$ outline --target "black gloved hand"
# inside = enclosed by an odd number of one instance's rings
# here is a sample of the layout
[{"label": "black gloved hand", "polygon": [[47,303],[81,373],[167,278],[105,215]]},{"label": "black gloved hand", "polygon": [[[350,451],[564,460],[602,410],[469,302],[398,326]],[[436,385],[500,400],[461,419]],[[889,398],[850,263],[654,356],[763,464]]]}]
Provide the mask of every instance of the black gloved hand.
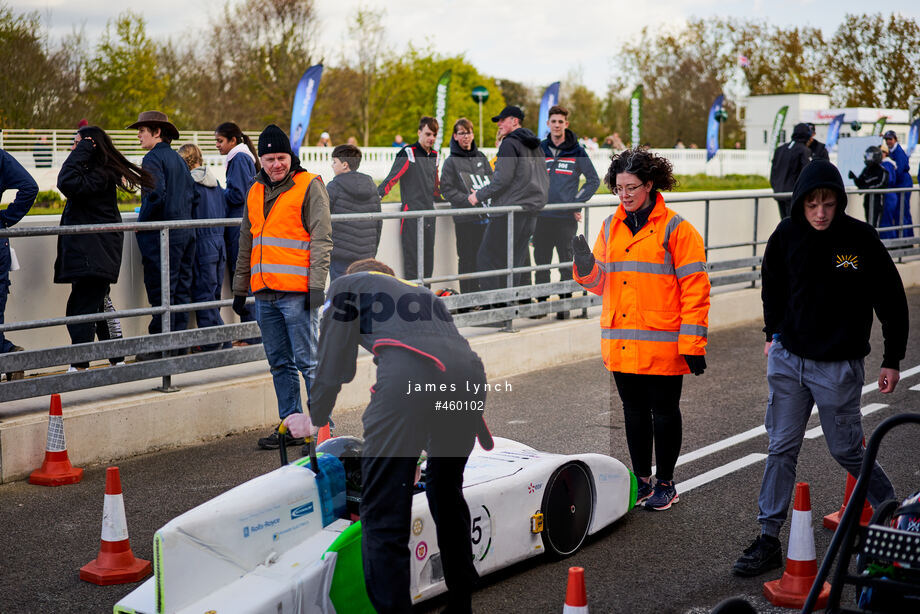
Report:
[{"label": "black gloved hand", "polygon": [[849,178],[855,180],[858,178],[852,170],[848,173]]},{"label": "black gloved hand", "polygon": [[233,299],[232,309],[235,313],[241,317],[248,316],[248,309],[245,304],[247,297],[243,296],[236,295]]},{"label": "black gloved hand", "polygon": [[315,309],[322,306],[325,301],[325,294],[323,289],[311,289],[308,292],[306,298],[305,305],[307,309]]},{"label": "black gloved hand", "polygon": [[572,247],[574,255],[574,261],[577,273],[581,276],[585,276],[590,274],[595,264],[595,258],[589,247],[584,235],[576,235],[572,240]]},{"label": "black gloved hand", "polygon": [[697,376],[703,374],[706,368],[706,361],[704,355],[682,355],[686,362],[691,373]]}]

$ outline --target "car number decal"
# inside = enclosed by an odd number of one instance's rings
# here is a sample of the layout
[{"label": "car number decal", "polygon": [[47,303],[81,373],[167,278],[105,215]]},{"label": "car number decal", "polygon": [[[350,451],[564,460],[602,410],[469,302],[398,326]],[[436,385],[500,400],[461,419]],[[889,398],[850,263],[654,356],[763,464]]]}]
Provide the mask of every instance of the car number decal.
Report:
[{"label": "car number decal", "polygon": [[481,505],[481,512],[471,517],[471,540],[473,548],[474,559],[478,561],[484,560],[489,553],[491,548],[492,534],[491,515],[488,509],[485,505]]}]

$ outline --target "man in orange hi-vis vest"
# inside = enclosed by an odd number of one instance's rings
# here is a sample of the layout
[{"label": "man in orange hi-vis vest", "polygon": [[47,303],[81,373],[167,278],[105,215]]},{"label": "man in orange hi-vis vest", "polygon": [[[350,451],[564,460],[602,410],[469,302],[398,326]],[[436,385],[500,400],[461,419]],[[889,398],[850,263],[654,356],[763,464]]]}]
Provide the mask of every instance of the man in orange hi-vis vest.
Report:
[{"label": "man in orange hi-vis vest", "polygon": [[[316,365],[318,338],[318,309],[325,301],[324,291],[332,247],[329,197],[321,178],[304,170],[298,157],[293,155],[288,137],[278,126],[268,125],[259,136],[258,153],[262,167],[248,193],[242,220],[238,256],[233,283],[233,310],[239,314],[245,313],[246,296],[251,289],[255,299],[255,315],[261,330],[265,352],[273,378],[280,419],[302,411],[300,380],[301,374],[309,397]],[[302,445],[304,440],[274,431],[268,436],[259,439],[258,446],[264,449],[276,449],[281,445]]]},{"label": "man in orange hi-vis vest", "polygon": [[[641,148],[626,150],[613,158],[604,182],[621,200],[616,212],[605,220],[592,253],[583,234],[573,238],[575,280],[589,291],[602,296],[601,341],[603,359],[623,403],[627,443],[638,484],[637,502],[652,510],[665,510],[679,500],[673,477],[682,439],[682,421],[679,407],[683,374],[701,375],[706,367],[705,356],[710,298],[710,288],[703,240],[694,227],[666,205],[661,192],[671,190],[676,183],[669,160]],[[653,441],[655,450],[657,483],[652,484],[651,467]]]}]

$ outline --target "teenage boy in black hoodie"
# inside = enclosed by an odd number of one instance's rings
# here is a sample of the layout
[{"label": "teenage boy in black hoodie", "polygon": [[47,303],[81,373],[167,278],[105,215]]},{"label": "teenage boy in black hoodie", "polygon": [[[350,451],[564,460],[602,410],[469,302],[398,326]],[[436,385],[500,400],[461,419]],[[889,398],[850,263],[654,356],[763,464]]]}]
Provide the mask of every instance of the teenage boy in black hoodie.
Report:
[{"label": "teenage boy in black hoodie", "polygon": [[[549,135],[541,141],[541,148],[545,155],[546,168],[549,178],[549,203],[585,202],[593,196],[600,184],[600,180],[592,162],[584,148],[579,144],[576,136],[568,127],[568,110],[557,105],[549,108],[548,119]],[[582,215],[581,210],[542,210],[538,216],[533,238],[535,265],[550,264],[555,249],[559,263],[573,260],[572,242]],[[535,271],[535,284],[549,283],[551,279],[550,271]],[[559,268],[560,281],[572,280],[572,267]],[[568,311],[557,312],[557,319],[568,319]],[[585,185],[579,189],[581,175],[585,176]],[[561,293],[560,298],[570,298],[571,293]],[[538,300],[546,300],[545,296]]]},{"label": "teenage boy in black hoodie", "polygon": [[[461,117],[455,122],[450,143],[450,155],[444,162],[440,179],[441,195],[450,202],[452,208],[471,208],[468,198],[472,191],[484,187],[490,183],[493,171],[488,159],[476,146],[472,121]],[[462,215],[453,217],[458,258],[458,270],[460,274],[477,272],[477,255],[488,221],[486,215]],[[479,291],[479,279],[465,279],[459,281],[461,292],[466,293]]]},{"label": "teenage boy in black hoodie", "polygon": [[[908,307],[900,275],[874,228],[845,214],[847,200],[841,175],[832,163],[818,159],[806,166],[794,187],[790,218],[781,221],[767,243],[762,269],[762,295],[766,336],[767,376],[770,392],[765,421],[770,442],[759,499],[759,517],[762,533],[733,565],[735,575],[754,576],[783,565],[778,535],[785,520],[794,487],[797,457],[813,405],[817,403],[822,428],[832,457],[852,475],[858,477],[863,457],[860,401],[864,378],[864,358],[868,353],[873,310],[881,323],[885,349],[877,384],[883,395],[893,392],[899,379],[899,362],[905,355],[908,332]],[[896,495],[881,466],[874,464],[867,497],[874,507]]]},{"label": "teenage boy in black hoodie", "polygon": [[[518,107],[508,104],[492,121],[498,124],[499,137],[504,137],[498,151],[494,175],[490,184],[471,193],[467,199],[473,207],[492,199],[492,206],[523,206],[524,211],[515,213],[514,218],[512,251],[514,268],[523,266],[528,252],[530,239],[536,225],[536,215],[547,203],[549,184],[539,138],[531,131],[522,127],[524,112]],[[507,235],[508,213],[491,216],[477,256],[478,267],[482,271],[507,268]],[[494,290],[505,286],[506,275],[480,278],[481,290]]]}]

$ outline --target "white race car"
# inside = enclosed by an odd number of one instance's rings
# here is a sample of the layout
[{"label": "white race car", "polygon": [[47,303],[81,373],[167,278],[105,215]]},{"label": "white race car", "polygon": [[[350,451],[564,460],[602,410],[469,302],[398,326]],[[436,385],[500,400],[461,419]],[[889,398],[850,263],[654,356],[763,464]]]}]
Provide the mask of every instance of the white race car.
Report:
[{"label": "white race car", "polygon": [[[360,439],[338,436],[319,446],[318,462],[312,468],[309,456],[249,481],[177,517],[158,530],[154,538],[154,576],[114,605],[114,613],[144,614],[221,612],[342,614],[374,612],[365,592],[361,560],[360,523],[355,514],[360,495]],[[477,570],[481,576],[547,551],[560,557],[576,552],[586,538],[614,522],[634,506],[637,478],[618,460],[598,453],[564,455],[541,452],[511,440],[496,438],[493,450],[474,448],[464,474],[464,494],[471,512],[470,534]],[[424,493],[424,476],[413,501],[410,541],[411,563],[411,597],[414,604],[446,591],[434,525]]]}]

